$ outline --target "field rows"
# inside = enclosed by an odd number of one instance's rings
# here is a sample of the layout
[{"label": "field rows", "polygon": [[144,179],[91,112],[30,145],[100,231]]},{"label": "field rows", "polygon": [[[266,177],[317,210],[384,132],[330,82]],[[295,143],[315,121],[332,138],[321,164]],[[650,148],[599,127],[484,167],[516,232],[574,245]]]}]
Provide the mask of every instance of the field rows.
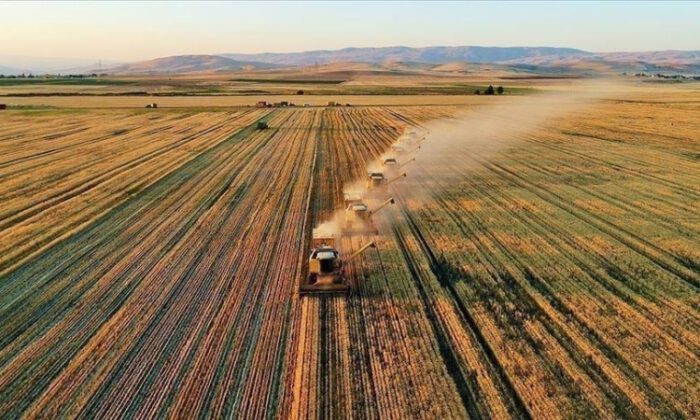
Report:
[{"label": "field rows", "polygon": [[[528,123],[524,115],[495,115],[486,107],[462,110],[472,120],[490,122],[442,135],[434,120],[452,120],[453,107],[358,107],[217,111],[99,111],[6,113],[0,125],[0,383],[0,418],[100,417],[467,418],[691,418],[699,415],[700,317],[700,160],[700,120],[682,103],[606,102],[523,133],[517,130]],[[342,207],[344,188],[357,186],[393,144],[410,129],[429,132],[428,141],[417,154],[417,162],[406,167],[407,177],[389,188],[397,201],[376,218],[381,235],[345,237],[340,247],[347,254],[373,238],[378,244],[348,266],[354,291],[348,296],[298,296],[295,290],[306,273],[311,228],[333,219]],[[257,131],[254,124],[265,117],[271,129]],[[514,137],[503,143],[493,127]]]},{"label": "field rows", "polygon": [[[494,156],[477,146],[453,144],[448,154],[434,154],[426,161],[419,161],[413,176],[396,188],[403,197],[402,215],[413,235],[425,238],[424,254],[434,254],[433,279],[449,291],[455,307],[481,331],[494,353],[494,362],[503,368],[530,413],[537,417],[559,413],[563,416],[664,417],[697,413],[699,339],[698,288],[698,244],[697,179],[700,167],[684,150],[697,151],[700,146],[692,135],[679,141],[678,147],[668,151],[657,143],[657,137],[640,127],[623,141],[614,129],[599,135],[616,140],[614,147],[587,134],[594,129],[582,117],[573,136],[570,128],[541,130]],[[602,110],[610,113],[607,121],[617,121],[619,108]],[[425,192],[432,200],[413,200],[417,190]],[[499,125],[519,124],[517,118],[504,118]],[[398,228],[395,233],[402,243],[407,235]],[[658,126],[656,119],[649,126]]]},{"label": "field rows", "polygon": [[[293,396],[283,378],[296,356],[296,286],[307,252],[313,203],[309,202],[313,161],[317,146],[331,138],[326,126],[363,134],[362,143],[341,151],[346,174],[357,173],[362,165],[352,160],[361,156],[376,156],[399,134],[403,123],[387,111],[360,109],[355,112],[312,110],[274,112],[269,119],[272,130],[254,131],[254,123],[268,111],[194,113],[130,114],[103,123],[104,114],[70,114],[64,130],[49,134],[59,119],[40,117],[31,131],[14,120],[4,125],[2,175],[3,266],[1,312],[7,322],[0,326],[0,407],[8,416],[109,415],[128,413],[135,415],[244,414],[252,416],[278,411],[282,398]],[[319,215],[335,206],[338,190],[329,199],[318,199]]]},{"label": "field rows", "polygon": [[[248,383],[248,388],[236,386],[242,392],[276,392],[277,379],[266,363],[252,363],[253,355],[281,363],[284,352],[283,334],[284,308],[288,306],[303,243],[303,222],[310,171],[307,165],[315,149],[311,133],[318,117],[316,112],[275,114],[269,121],[282,128],[259,133],[241,123],[217,134],[217,138],[206,149],[95,220],[85,228],[3,279],[3,286],[18,294],[3,294],[3,317],[17,321],[3,325],[2,375],[4,412],[14,413],[24,410],[33,415],[124,412],[154,415],[166,409],[222,411],[236,409],[231,403],[250,404],[249,410],[266,411],[265,401],[214,390],[232,383]],[[237,115],[215,114],[222,122],[235,121]],[[240,347],[260,340],[258,351]],[[245,304],[252,301],[264,305],[256,310]],[[31,289],[26,288],[26,279],[33,279]],[[254,262],[267,259],[266,265]]]}]

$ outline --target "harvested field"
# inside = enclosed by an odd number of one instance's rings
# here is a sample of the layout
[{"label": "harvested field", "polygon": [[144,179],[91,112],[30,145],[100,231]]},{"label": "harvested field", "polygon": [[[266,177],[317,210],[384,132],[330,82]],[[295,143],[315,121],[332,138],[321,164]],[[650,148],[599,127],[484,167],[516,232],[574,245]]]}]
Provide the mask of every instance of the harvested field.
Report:
[{"label": "harvested field", "polygon": [[[568,116],[527,125],[516,115],[490,113],[487,101],[459,107],[446,102],[440,106],[198,110],[87,110],[30,112],[10,111],[0,115],[0,344],[0,412],[6,418],[122,417],[443,418],[692,418],[700,415],[700,292],[700,110],[695,103],[639,94],[635,101],[606,99]],[[297,296],[297,286],[306,273],[311,230],[341,209],[344,185],[357,181],[409,128],[430,133],[406,179],[389,186],[397,201],[379,220],[378,245],[348,266],[355,291],[349,296]],[[440,144],[438,120],[449,121],[460,115],[490,124],[452,133],[450,144]],[[502,140],[487,128],[497,126],[513,137],[501,147],[483,147]],[[369,237],[343,238],[343,250],[358,249]],[[262,117],[270,124],[267,130],[254,129]]]},{"label": "harvested field", "polygon": [[[269,95],[222,96],[162,96],[158,97],[146,96],[34,96],[27,97],[13,96],[2,97],[2,101],[12,106],[44,106],[66,108],[140,108],[151,102],[157,102],[159,107],[174,108],[252,107],[259,101],[277,102],[288,101],[300,106],[307,104],[311,106],[326,106],[329,101],[335,101],[343,105],[350,104],[354,106],[383,106],[468,105],[493,103],[493,99],[485,96],[467,95],[347,95],[340,94],[322,95]],[[514,100],[520,100],[519,96],[499,99]]]}]

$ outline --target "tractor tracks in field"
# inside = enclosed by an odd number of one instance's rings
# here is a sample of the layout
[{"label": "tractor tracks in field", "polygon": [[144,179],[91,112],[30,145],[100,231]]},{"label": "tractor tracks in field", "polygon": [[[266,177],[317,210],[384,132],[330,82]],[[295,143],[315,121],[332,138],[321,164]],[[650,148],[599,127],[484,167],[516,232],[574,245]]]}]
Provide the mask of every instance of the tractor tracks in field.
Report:
[{"label": "tractor tracks in field", "polygon": [[[459,362],[459,358],[449,337],[444,331],[445,327],[441,318],[434,308],[434,304],[423,284],[428,280],[424,279],[414,262],[415,258],[410,252],[404,241],[402,232],[394,225],[393,232],[413,280],[419,293],[424,310],[427,315],[440,348],[440,352],[447,368],[458,390],[470,418],[477,419],[489,417],[487,413],[483,412],[484,408],[480,408],[478,386],[474,381],[469,372],[465,372],[466,366]],[[457,297],[456,293],[447,280],[442,265],[434,255],[409,212],[405,209],[405,205],[401,202],[401,211],[407,222],[410,232],[418,242],[423,255],[428,261],[431,272],[443,289],[448,292],[455,307],[462,316],[463,326],[475,337],[488,361],[490,366],[499,378],[504,389],[504,393],[509,397],[511,413],[514,417],[528,419],[532,418],[525,405],[502,367],[495,356],[493,350],[483,336],[468,310]]]},{"label": "tractor tracks in field", "polygon": [[679,267],[670,261],[678,261],[672,254],[634,233],[598,215],[584,211],[573,204],[569,204],[565,198],[547,188],[535,184],[502,165],[477,158],[473,158],[487,169],[523,188],[524,188],[553,206],[557,207],[612,237],[677,277],[687,282],[696,288],[700,289],[700,272],[694,267],[686,267],[683,263],[683,268]]}]

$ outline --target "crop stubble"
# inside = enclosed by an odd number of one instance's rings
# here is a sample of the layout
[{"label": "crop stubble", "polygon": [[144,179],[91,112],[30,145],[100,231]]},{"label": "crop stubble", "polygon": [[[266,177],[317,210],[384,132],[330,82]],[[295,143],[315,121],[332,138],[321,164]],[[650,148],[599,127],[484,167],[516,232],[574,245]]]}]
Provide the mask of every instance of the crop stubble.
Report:
[{"label": "crop stubble", "polygon": [[[398,201],[381,220],[377,247],[351,265],[355,290],[350,297],[296,297],[296,286],[304,273],[311,227],[330,218],[341,205],[343,185],[362,178],[373,162],[408,128],[453,115],[450,107],[349,108],[174,112],[84,111],[60,115],[3,115],[0,131],[0,316],[0,413],[31,417],[118,415],[191,417],[195,415],[309,417],[353,415],[366,418],[563,417],[696,416],[700,350],[698,216],[700,174],[697,111],[669,103],[608,103],[532,132],[508,149],[488,157],[465,142],[443,156],[408,167],[409,177],[391,188]],[[343,240],[344,250],[357,249],[367,237]],[[271,130],[254,130],[255,122],[267,114]]]}]

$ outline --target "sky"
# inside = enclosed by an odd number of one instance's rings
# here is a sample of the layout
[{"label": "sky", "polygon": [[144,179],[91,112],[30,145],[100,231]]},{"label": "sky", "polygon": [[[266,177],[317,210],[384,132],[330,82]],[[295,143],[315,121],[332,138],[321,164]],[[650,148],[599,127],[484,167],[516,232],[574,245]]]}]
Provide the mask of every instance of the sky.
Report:
[{"label": "sky", "polygon": [[62,57],[94,61],[133,61],[180,54],[284,52],[353,47],[464,45],[499,46],[549,46],[578,48],[594,52],[662,50],[667,49],[700,50],[700,2],[560,2],[270,2],[97,2],[93,3],[57,2],[0,2],[0,56]]}]

